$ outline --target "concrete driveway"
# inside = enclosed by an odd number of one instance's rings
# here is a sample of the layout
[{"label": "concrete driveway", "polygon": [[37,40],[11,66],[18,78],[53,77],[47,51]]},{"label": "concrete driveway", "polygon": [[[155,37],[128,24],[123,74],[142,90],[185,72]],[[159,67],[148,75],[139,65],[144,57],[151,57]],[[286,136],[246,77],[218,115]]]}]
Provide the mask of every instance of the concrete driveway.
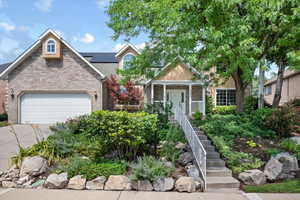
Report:
[{"label": "concrete driveway", "polygon": [[[31,146],[39,141],[48,137],[51,133],[50,128],[49,130],[49,125],[37,125],[35,129],[30,125],[11,125],[13,126],[1,127],[0,130],[0,171],[3,171],[10,167],[10,158],[18,153],[19,149],[19,145],[24,148],[27,148]],[[16,134],[11,130],[14,129]]]}]

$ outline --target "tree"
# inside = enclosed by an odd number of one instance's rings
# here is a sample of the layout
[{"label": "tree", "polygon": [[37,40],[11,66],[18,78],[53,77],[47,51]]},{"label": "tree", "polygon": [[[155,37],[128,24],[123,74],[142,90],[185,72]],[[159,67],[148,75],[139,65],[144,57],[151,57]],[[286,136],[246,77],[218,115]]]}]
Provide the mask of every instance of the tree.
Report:
[{"label": "tree", "polygon": [[[219,69],[214,76],[222,80],[232,77],[235,83],[236,91],[237,111],[242,112],[244,109],[244,100],[245,92],[253,77],[255,69],[264,57],[268,59],[272,58],[271,52],[276,50],[272,42],[275,39],[280,41],[280,35],[273,35],[272,22],[276,21],[277,15],[281,15],[280,11],[276,12],[276,0],[265,1],[261,0],[201,0],[179,0],[175,1],[171,0],[149,0],[145,1],[125,0],[116,0],[111,2],[108,11],[110,18],[108,25],[114,30],[114,39],[118,39],[122,34],[129,38],[136,36],[142,32],[146,32],[149,36],[150,42],[146,49],[136,58],[132,64],[132,70],[124,73],[135,76],[142,75],[154,75],[150,68],[163,62],[168,62],[180,55],[189,63],[199,70],[208,70],[215,66]],[[298,2],[294,0],[286,0],[289,2]],[[275,12],[275,16],[267,14]],[[271,2],[271,6],[265,2]]]}]

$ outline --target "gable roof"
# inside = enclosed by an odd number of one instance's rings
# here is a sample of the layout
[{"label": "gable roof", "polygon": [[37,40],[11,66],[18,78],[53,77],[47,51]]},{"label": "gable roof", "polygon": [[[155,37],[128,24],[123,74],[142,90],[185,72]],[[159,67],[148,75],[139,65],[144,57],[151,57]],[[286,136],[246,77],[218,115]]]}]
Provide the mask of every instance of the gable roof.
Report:
[{"label": "gable roof", "polygon": [[116,53],[112,52],[80,52],[81,55],[89,60],[89,62],[94,63],[118,63],[117,59],[116,58]]},{"label": "gable roof", "polygon": [[133,45],[129,43],[127,43],[127,44],[123,46],[115,56],[116,57],[118,57],[128,49],[131,48],[138,54],[140,54],[140,51]]},{"label": "gable roof", "polygon": [[[285,71],[283,77],[283,79],[287,79],[298,74],[300,74],[300,70],[292,70],[288,69],[286,70]],[[269,80],[264,84],[265,86],[270,85],[276,83],[277,77],[275,77]]]},{"label": "gable roof", "polygon": [[103,74],[88,61],[72,47],[60,36],[54,31],[50,29],[47,30],[47,31],[43,33],[37,41],[30,47],[26,50],[12,63],[4,69],[5,70],[1,72],[0,77],[1,78],[2,78],[8,74],[8,73],[14,69],[23,61],[35,50],[37,49],[42,42],[42,41],[48,34],[52,34],[53,35],[58,39],[65,45],[74,53],[85,63],[91,68],[98,74],[100,75],[103,80],[105,77],[105,75]]}]

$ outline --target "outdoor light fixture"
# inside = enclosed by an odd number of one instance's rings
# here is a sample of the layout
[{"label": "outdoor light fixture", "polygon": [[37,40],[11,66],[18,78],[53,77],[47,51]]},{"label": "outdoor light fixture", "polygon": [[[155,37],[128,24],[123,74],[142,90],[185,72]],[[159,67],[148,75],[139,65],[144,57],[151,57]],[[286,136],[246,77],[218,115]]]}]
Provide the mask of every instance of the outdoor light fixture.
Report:
[{"label": "outdoor light fixture", "polygon": [[11,98],[15,98],[13,97],[15,96],[13,88],[11,88],[10,91]]}]

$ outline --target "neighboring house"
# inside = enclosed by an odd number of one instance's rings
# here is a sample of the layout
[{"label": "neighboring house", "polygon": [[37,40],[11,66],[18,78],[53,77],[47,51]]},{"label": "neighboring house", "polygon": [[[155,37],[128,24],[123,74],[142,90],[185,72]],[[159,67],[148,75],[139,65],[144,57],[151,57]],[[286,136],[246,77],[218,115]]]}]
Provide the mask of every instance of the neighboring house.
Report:
[{"label": "neighboring house", "polygon": [[[14,123],[52,123],[64,121],[68,118],[88,113],[92,111],[106,109],[112,109],[112,101],[105,83],[105,81],[109,76],[117,73],[117,69],[126,69],[128,67],[127,62],[140,53],[134,46],[129,44],[125,46],[117,53],[79,53],[73,48],[62,38],[53,31],[48,30],[27,50],[12,63],[5,65],[1,65],[0,77],[3,84],[2,90],[6,89],[5,107],[9,118],[9,122]],[[190,115],[197,111],[205,113],[205,98],[206,90],[212,95],[216,105],[235,105],[235,91],[232,79],[220,86],[216,87],[205,88],[202,80],[196,77],[202,74],[187,64],[180,57],[165,66],[158,69],[157,75],[151,80],[140,81],[139,86],[144,91],[144,104],[161,102],[165,103],[169,102],[173,102],[173,109],[181,106],[185,113]]]},{"label": "neighboring house", "polygon": [[[299,88],[300,82],[300,71],[290,70],[286,70],[284,74],[284,78],[281,97],[280,104],[281,105],[290,101],[297,98],[300,98],[300,86]],[[266,103],[271,105],[274,97],[276,85],[276,78],[273,78],[265,83],[264,88],[264,98]]]}]

